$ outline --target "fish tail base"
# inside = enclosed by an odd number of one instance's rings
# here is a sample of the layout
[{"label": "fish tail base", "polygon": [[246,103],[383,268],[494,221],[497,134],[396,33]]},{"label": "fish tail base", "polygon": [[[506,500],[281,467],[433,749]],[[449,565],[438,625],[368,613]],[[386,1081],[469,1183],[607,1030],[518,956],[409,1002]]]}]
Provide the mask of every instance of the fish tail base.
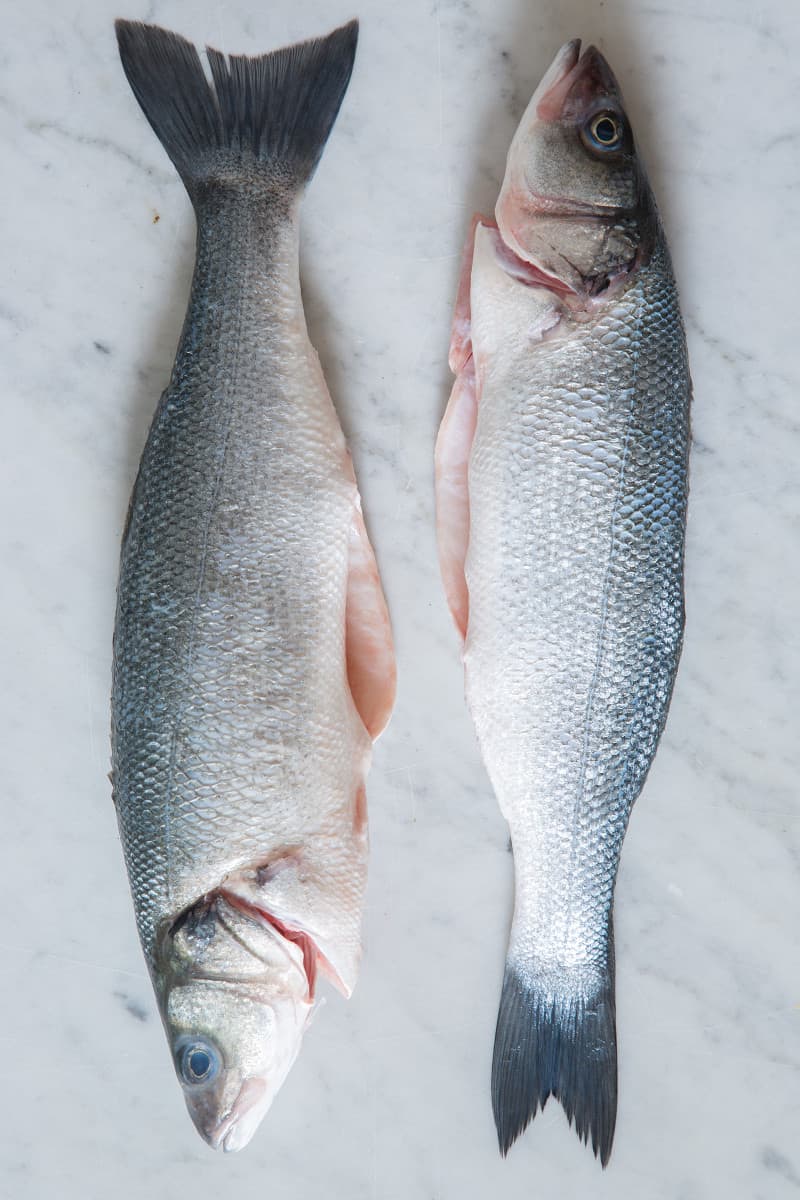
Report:
[{"label": "fish tail base", "polygon": [[582,1141],[590,1143],[605,1168],[612,1149],[617,1107],[617,1065],[613,954],[609,955],[608,969],[589,984],[578,976],[571,987],[568,972],[541,971],[509,956],[506,965],[495,1039],[492,1073],[492,1102],[500,1149],[503,1156],[552,1094],[560,1102]]},{"label": "fish tail base", "polygon": [[158,27],[119,19],[115,25],[122,65],[142,109],[194,198],[199,186],[219,178],[238,185],[267,180],[297,192],[313,174],[336,117],[351,77],[359,25],[354,20],[323,38],[310,40],[257,57],[229,56],[207,48],[211,80],[207,79],[196,47],[178,35]]}]

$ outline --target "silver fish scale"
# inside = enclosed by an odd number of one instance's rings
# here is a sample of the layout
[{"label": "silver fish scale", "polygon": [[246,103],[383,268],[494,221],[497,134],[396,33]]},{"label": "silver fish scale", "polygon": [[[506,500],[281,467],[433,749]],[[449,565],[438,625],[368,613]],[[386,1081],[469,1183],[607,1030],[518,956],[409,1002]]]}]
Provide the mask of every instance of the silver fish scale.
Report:
[{"label": "silver fish scale", "polygon": [[620,297],[608,303],[585,325],[564,317],[555,334],[534,345],[530,337],[536,290],[518,286],[513,303],[490,319],[504,324],[503,346],[481,344],[484,296],[473,280],[473,341],[481,386],[477,429],[470,464],[470,542],[467,563],[470,611],[465,660],[467,693],[487,768],[513,837],[517,898],[508,959],[558,992],[593,991],[607,971],[609,924],[620,851],[632,805],[643,784],[663,728],[680,653],[683,623],[682,571],[689,440],[689,379],[685,342],[668,254],[661,238],[650,262]]},{"label": "silver fish scale", "polygon": [[273,850],[304,843],[312,861],[314,838],[324,842],[331,875],[348,875],[355,921],[365,873],[364,849],[340,834],[351,827],[355,774],[363,771],[369,744],[346,685],[344,628],[349,526],[355,496],[344,441],[305,330],[297,277],[297,229],[288,207],[229,196],[205,205],[200,223],[197,263],[190,305],[173,375],[155,417],[136,482],[122,554],[114,659],[113,718],[114,792],[142,944],[151,966],[158,929],[242,866],[264,860]]}]

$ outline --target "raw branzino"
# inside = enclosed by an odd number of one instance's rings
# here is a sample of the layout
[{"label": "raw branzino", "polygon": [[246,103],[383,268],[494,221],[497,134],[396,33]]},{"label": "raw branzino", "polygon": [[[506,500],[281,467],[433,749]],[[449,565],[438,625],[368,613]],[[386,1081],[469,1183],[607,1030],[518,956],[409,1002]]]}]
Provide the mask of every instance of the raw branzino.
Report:
[{"label": "raw branzino", "polygon": [[235,1151],[248,1142],[296,1057],[321,971],[348,996],[356,979],[367,856],[365,782],[371,744],[388,719],[394,692],[394,662],[388,617],[344,439],[306,329],[298,274],[298,204],[328,137],[350,78],[357,38],[355,21],[325,37],[254,58],[230,57],[208,49],[209,81],[194,46],[163,29],[121,21],[116,28],[123,65],[136,97],[187,187],[197,218],[196,264],[186,319],[169,385],[158,406],[136,480],[123,541],[114,645],[113,736],[114,795],[141,940],[176,1068],[191,1116],[209,1145]]},{"label": "raw branzino", "polygon": [[451,366],[457,376],[437,444],[437,508],[441,565],[451,610],[463,636],[467,696],[488,773],[511,831],[516,877],[515,905],[495,1041],[491,1096],[503,1154],[552,1094],[605,1165],[611,1149],[618,1103],[612,905],[621,847],[632,806],[641,791],[665,722],[681,649],[690,384],[684,335],[667,245],[616,81],[602,54],[573,40],[560,51],[525,113],[511,146],[494,219],[476,217],[467,247],[451,345]]}]

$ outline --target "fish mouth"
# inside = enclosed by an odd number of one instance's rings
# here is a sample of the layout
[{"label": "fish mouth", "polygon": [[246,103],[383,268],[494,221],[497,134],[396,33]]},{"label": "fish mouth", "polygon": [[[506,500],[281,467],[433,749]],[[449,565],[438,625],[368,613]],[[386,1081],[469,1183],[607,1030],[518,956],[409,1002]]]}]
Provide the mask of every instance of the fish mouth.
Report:
[{"label": "fish mouth", "polygon": [[204,1120],[192,1113],[198,1131],[209,1146],[216,1150],[222,1149],[226,1153],[235,1152],[244,1148],[250,1141],[261,1121],[263,1114],[263,1103],[266,1093],[266,1081],[253,1077],[245,1080],[229,1110],[222,1117],[212,1121]]},{"label": "fish mouth", "polygon": [[584,114],[600,97],[616,100],[622,106],[621,90],[617,80],[606,59],[594,45],[590,45],[583,53],[570,74],[569,86],[561,116],[565,119]]},{"label": "fish mouth", "polygon": [[578,63],[580,56],[581,39],[573,39],[561,47],[537,88],[534,98],[537,116],[543,120],[552,120],[556,118],[561,102],[561,95],[565,83]]},{"label": "fish mouth", "polygon": [[601,96],[622,105],[622,96],[619,84],[604,56],[596,46],[590,45],[580,54],[581,39],[573,39],[562,47],[540,85],[536,110],[537,117],[544,121],[570,120],[585,114]]}]

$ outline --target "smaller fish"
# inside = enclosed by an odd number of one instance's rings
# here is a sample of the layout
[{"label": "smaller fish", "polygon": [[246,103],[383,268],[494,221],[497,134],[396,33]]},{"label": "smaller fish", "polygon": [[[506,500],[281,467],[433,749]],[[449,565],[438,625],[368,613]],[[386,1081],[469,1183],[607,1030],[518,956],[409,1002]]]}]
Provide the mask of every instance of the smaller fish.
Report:
[{"label": "smaller fish", "polygon": [[494,218],[476,217],[465,254],[449,360],[457,377],[436,445],[437,517],[441,566],[450,608],[463,638],[467,698],[491,782],[511,830],[515,868],[515,905],[496,1031],[491,1099],[503,1155],[552,1095],[605,1166],[611,1152],[618,1103],[612,898],[630,810],[642,789],[665,722],[683,639],[683,562],[691,389],[684,334],[666,241],[616,80],[602,53],[575,40],[563,46],[530,102],[513,139]]}]

